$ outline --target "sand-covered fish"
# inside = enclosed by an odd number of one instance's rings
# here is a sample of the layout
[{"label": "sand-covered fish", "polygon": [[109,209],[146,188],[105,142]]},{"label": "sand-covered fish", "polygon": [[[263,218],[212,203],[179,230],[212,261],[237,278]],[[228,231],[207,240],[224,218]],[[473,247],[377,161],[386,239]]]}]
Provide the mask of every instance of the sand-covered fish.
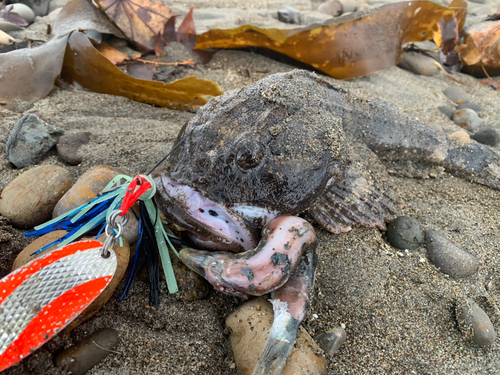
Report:
[{"label": "sand-covered fish", "polygon": [[483,145],[460,145],[425,127],[384,103],[357,98],[342,87],[331,85],[312,73],[301,71],[271,75],[248,87],[228,92],[205,105],[182,129],[177,139],[178,145],[163,169],[154,175],[158,191],[155,199],[168,220],[187,232],[195,247],[204,250],[184,249],[179,254],[186,265],[203,276],[219,291],[236,296],[271,294],[275,313],[275,319],[263,354],[253,374],[279,374],[294,343],[298,327],[307,310],[314,283],[317,240],[311,224],[296,215],[306,212],[327,230],[333,233],[348,232],[354,224],[382,229],[398,212],[389,184],[390,179],[374,152],[388,160],[412,159],[421,162],[441,165],[462,176],[498,188],[499,161],[497,156]]}]

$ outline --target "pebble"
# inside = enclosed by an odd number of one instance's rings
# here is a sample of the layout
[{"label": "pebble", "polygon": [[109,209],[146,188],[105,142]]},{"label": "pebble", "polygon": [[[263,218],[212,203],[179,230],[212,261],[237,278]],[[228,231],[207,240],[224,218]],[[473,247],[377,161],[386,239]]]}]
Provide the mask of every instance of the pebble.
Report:
[{"label": "pebble", "polygon": [[[130,245],[125,241],[123,241],[123,246],[119,246],[117,241],[113,247],[117,257],[117,268],[114,276],[110,283],[102,293],[79,315],[64,329],[68,332],[72,330],[82,323],[88,320],[99,311],[106,302],[110,299],[119,283],[125,274],[127,269],[130,257]],[[20,252],[16,258],[13,265],[12,270],[19,268],[32,260],[43,256],[49,253],[58,247],[58,245],[54,245],[46,249],[35,256],[31,256],[34,252],[48,244],[64,236],[67,232],[63,230],[54,231],[42,236],[34,241]],[[103,243],[107,236],[103,233],[97,240]],[[95,240],[95,237],[84,237],[82,240],[89,239]]]},{"label": "pebble", "polygon": [[318,12],[333,16],[334,17],[340,16],[342,14],[343,8],[342,3],[338,0],[331,0],[326,2],[319,5],[318,8]]},{"label": "pebble", "polygon": [[[239,374],[244,375],[251,375],[257,363],[261,356],[268,333],[274,319],[274,315],[272,306],[265,297],[257,297],[243,304],[226,318],[226,325],[230,331],[230,338],[233,350],[234,357]],[[319,354],[320,349],[304,328],[300,327],[298,333],[298,337],[289,357],[283,370],[282,375],[313,375],[326,374],[326,361],[324,357]]]},{"label": "pebble", "polygon": [[15,42],[15,39],[0,29],[0,45],[7,45],[11,44]]},{"label": "pebble", "polygon": [[473,275],[479,270],[479,262],[477,258],[468,252],[461,249],[454,244],[438,231],[433,229],[426,230],[426,241],[427,255],[431,263],[435,265],[442,272],[454,278],[465,278]]},{"label": "pebble", "polygon": [[461,104],[467,102],[469,102],[469,98],[467,93],[462,89],[458,87],[447,87],[443,92],[445,96],[453,102],[457,104]]},{"label": "pebble", "polygon": [[67,134],[60,137],[57,143],[57,150],[58,154],[64,162],[70,165],[78,165],[83,161],[82,156],[78,154],[78,151],[81,146],[87,144],[90,140],[90,133],[86,132],[80,132],[82,133]]},{"label": "pebble", "polygon": [[43,165],[28,170],[17,177],[5,187],[1,195],[0,204],[0,214],[10,219],[14,226],[25,228],[31,228],[44,222],[51,219],[52,212],[57,203],[60,199],[70,188],[72,184],[72,178],[70,172],[64,168],[52,165]]},{"label": "pebble", "polygon": [[462,131],[457,131],[449,135],[449,139],[450,138],[460,143],[471,143],[471,139],[468,133],[464,131],[460,130]]},{"label": "pebble", "polygon": [[387,238],[389,243],[393,246],[400,249],[407,249],[411,250],[416,249],[424,243],[424,235],[420,223],[415,218],[406,216],[401,216],[392,221],[389,225],[387,231]]},{"label": "pebble", "polygon": [[35,164],[42,160],[49,150],[56,145],[58,138],[64,133],[63,129],[57,128],[43,121],[37,116],[33,114],[28,114],[24,116],[15,124],[7,141],[6,148],[10,162],[18,168],[23,168],[31,164]]},{"label": "pebble", "polygon": [[36,16],[40,16],[41,17],[45,16],[49,13],[48,8],[49,10],[49,4],[50,0],[19,0],[18,2],[26,5],[33,10]]},{"label": "pebble", "polygon": [[83,375],[97,364],[101,362],[104,358],[117,348],[119,341],[118,331],[108,328],[103,328],[94,333],[75,345],[67,349],[58,355],[55,360],[56,366],[62,368],[69,373],[73,375]]},{"label": "pebble", "polygon": [[471,132],[473,132],[480,128],[483,125],[483,121],[477,114],[474,110],[467,108],[463,108],[465,109],[460,109],[455,111],[452,119],[454,123],[463,128]]},{"label": "pebble", "polygon": [[35,15],[34,11],[28,6],[22,3],[16,3],[14,4],[8,5],[6,6],[6,10],[11,10],[11,12],[16,13],[20,16],[29,24],[30,24],[34,21]]},{"label": "pebble", "polygon": [[471,339],[473,342],[482,347],[487,347],[491,345],[495,342],[497,335],[493,326],[488,316],[481,307],[476,304],[472,299],[466,299],[458,302],[456,306],[456,314],[459,327],[466,338]]},{"label": "pebble", "polygon": [[172,265],[177,282],[179,291],[173,295],[177,299],[186,302],[196,301],[202,299],[208,295],[211,289],[210,284],[202,277],[188,268],[175,256],[171,256]]},{"label": "pebble", "polygon": [[481,105],[473,103],[467,102],[465,103],[460,104],[455,108],[458,109],[463,109],[468,108],[473,110],[477,113],[479,113],[483,110]]},{"label": "pebble", "polygon": [[[109,166],[96,166],[82,175],[72,187],[60,200],[54,208],[52,216],[54,218],[63,214],[94,199],[112,179],[121,172]],[[123,238],[130,244],[136,243],[138,234],[138,221],[136,217],[132,212],[128,214],[129,219],[124,228]],[[138,213],[138,206],[131,207]]]},{"label": "pebble", "polygon": [[403,52],[398,66],[403,69],[407,70],[414,73],[418,75],[432,76],[438,72],[438,68],[435,63],[434,59],[430,57],[420,53],[412,51],[407,52]]},{"label": "pebble", "polygon": [[489,128],[484,128],[476,132],[472,137],[472,139],[473,139],[480,143],[491,146],[495,146],[499,144],[500,140],[500,136],[496,130],[488,127]]},{"label": "pebble", "polygon": [[279,21],[290,24],[301,24],[301,16],[300,11],[299,11],[295,8],[290,6],[286,6],[278,10],[277,15]]},{"label": "pebble", "polygon": [[444,114],[451,119],[453,118],[454,109],[451,108],[446,106],[439,106],[438,108],[440,112]]},{"label": "pebble", "polygon": [[323,351],[329,355],[332,355],[337,352],[339,348],[346,340],[346,334],[345,330],[341,327],[336,327],[329,330],[320,335],[315,339]]},{"label": "pebble", "polygon": [[0,20],[0,31],[4,31],[7,32],[12,31],[16,31],[23,30],[23,28],[13,23],[5,21]]}]

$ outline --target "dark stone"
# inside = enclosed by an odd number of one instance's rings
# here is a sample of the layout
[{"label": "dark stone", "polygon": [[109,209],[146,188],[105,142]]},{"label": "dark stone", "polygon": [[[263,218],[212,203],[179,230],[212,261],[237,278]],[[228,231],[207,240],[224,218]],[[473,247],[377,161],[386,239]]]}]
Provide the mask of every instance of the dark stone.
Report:
[{"label": "dark stone", "polygon": [[438,108],[440,112],[444,114],[451,119],[453,118],[454,109],[451,108],[446,106],[439,106]]},{"label": "dark stone", "polygon": [[455,108],[458,109],[463,109],[468,108],[473,110],[477,113],[481,112],[482,111],[482,107],[480,105],[473,103],[467,102],[465,103],[460,104]]},{"label": "dark stone", "polygon": [[481,307],[479,307],[472,299],[466,299],[457,303],[456,310],[457,319],[459,327],[463,334],[481,347],[486,347],[491,345],[495,342],[497,335],[493,326],[488,316]]},{"label": "dark stone", "polygon": [[444,95],[453,102],[457,104],[459,104],[464,103],[469,101],[468,94],[462,89],[458,87],[449,87],[443,91]]},{"label": "dark stone", "polygon": [[341,327],[335,327],[320,335],[316,339],[316,341],[321,348],[325,353],[329,355],[333,355],[346,340],[346,334],[345,330]]},{"label": "dark stone", "polygon": [[115,329],[105,328],[94,333],[79,343],[67,349],[58,355],[55,360],[56,366],[60,367],[74,375],[82,375],[100,362],[117,347],[119,340],[118,333]]},{"label": "dark stone", "polygon": [[61,158],[65,162],[70,165],[79,165],[82,161],[82,157],[78,153],[79,148],[90,141],[90,133],[86,132],[79,133],[71,134],[64,135],[60,137],[57,143],[57,150],[58,154]]},{"label": "dark stone", "polygon": [[500,143],[500,136],[496,130],[492,128],[483,128],[470,137],[478,142],[486,145],[495,146]]},{"label": "dark stone", "polygon": [[389,224],[387,232],[387,238],[390,244],[395,247],[401,249],[416,249],[422,245],[424,241],[424,235],[420,223],[412,217],[403,216],[395,219]]},{"label": "dark stone", "polygon": [[23,168],[29,165],[37,163],[42,160],[49,150],[56,144],[59,137],[64,134],[64,130],[55,127],[45,122],[35,115],[31,114],[27,114],[20,119],[15,125],[7,141],[6,148],[10,162],[18,168]]},{"label": "dark stone", "polygon": [[430,261],[433,264],[442,272],[454,278],[462,278],[470,276],[476,273],[479,267],[479,262],[477,258],[468,252],[459,248],[438,231],[430,228],[426,233],[426,242],[427,254]]},{"label": "dark stone", "polygon": [[300,24],[301,22],[301,18],[300,13],[297,9],[290,6],[286,6],[286,7],[279,9],[277,13],[278,19],[279,21],[290,24]]}]

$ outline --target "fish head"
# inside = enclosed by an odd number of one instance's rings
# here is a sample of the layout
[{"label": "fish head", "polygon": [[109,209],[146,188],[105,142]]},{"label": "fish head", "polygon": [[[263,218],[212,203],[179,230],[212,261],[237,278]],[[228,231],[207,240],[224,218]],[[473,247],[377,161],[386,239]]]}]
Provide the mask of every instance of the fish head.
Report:
[{"label": "fish head", "polygon": [[253,248],[258,242],[261,227],[275,216],[282,214],[296,215],[310,206],[339,171],[344,152],[344,142],[341,119],[320,105],[320,99],[328,97],[326,91],[322,97],[322,91],[330,89],[316,75],[305,72],[301,74],[276,74],[245,88],[231,91],[211,100],[182,128],[177,138],[178,147],[173,151],[164,167],[153,175],[158,189],[156,200],[167,219],[188,231],[196,244],[207,249],[228,250],[239,252]]}]

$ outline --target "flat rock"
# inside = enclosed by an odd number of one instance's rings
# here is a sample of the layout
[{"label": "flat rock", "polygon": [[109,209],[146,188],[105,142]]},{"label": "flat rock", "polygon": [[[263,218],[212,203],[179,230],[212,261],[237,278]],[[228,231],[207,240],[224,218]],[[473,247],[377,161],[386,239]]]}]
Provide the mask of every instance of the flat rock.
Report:
[{"label": "flat rock", "polygon": [[31,228],[44,222],[51,219],[52,212],[57,203],[61,198],[70,188],[73,181],[69,171],[62,167],[51,165],[45,165],[33,168],[23,173],[6,186],[1,195],[0,204],[0,213],[4,216],[10,219],[14,226],[25,228]]},{"label": "flat rock", "polygon": [[479,262],[477,258],[468,252],[461,249],[454,244],[438,231],[433,229],[428,229],[425,236],[426,242],[427,254],[430,261],[442,272],[454,278],[463,278],[471,276],[476,273],[479,267]]},{"label": "flat rock", "polygon": [[438,69],[433,58],[417,52],[410,51],[408,52],[403,52],[398,66],[403,69],[407,70],[419,75],[431,76],[437,73]]},{"label": "flat rock", "polygon": [[467,299],[458,302],[456,306],[456,312],[458,324],[460,329],[466,338],[471,339],[473,342],[482,347],[487,347],[491,345],[495,342],[497,335],[493,325],[484,310],[471,299]]},{"label": "flat rock", "polygon": [[454,112],[452,120],[456,124],[461,127],[471,132],[473,132],[480,128],[483,124],[483,120],[479,117],[475,111],[469,108],[465,108],[463,109],[459,109]]},{"label": "flat rock", "polygon": [[[99,311],[106,302],[110,299],[119,283],[125,274],[127,269],[130,257],[130,246],[124,239],[122,247],[117,241],[113,248],[117,257],[117,268],[114,276],[110,283],[98,297],[79,315],[64,329],[68,332],[72,330],[82,323],[88,320]],[[16,269],[23,266],[30,261],[46,255],[57,248],[57,244],[50,247],[33,256],[30,256],[39,249],[64,236],[68,232],[62,230],[49,233],[37,239],[21,251],[16,258],[13,265],[12,270]],[[103,233],[97,240],[103,244],[107,236]],[[95,237],[84,237],[83,240],[95,239]]]},{"label": "flat rock", "polygon": [[469,98],[467,93],[462,89],[458,87],[447,87],[443,92],[445,96],[453,102],[457,104],[461,104],[467,102],[469,102]]},{"label": "flat rock", "polygon": [[320,335],[316,339],[318,344],[324,352],[332,356],[346,340],[346,334],[345,330],[341,327],[335,327]]},{"label": "flat rock", "polygon": [[420,223],[414,218],[406,216],[401,216],[392,221],[389,225],[387,231],[387,238],[390,244],[395,247],[401,249],[407,249],[411,250],[416,249],[424,243],[424,235]]},{"label": "flat rock", "polygon": [[488,127],[489,128],[484,128],[476,132],[472,137],[472,139],[473,139],[480,143],[491,146],[495,146],[499,144],[500,142],[500,136],[496,130]]},{"label": "flat rock", "polygon": [[70,165],[78,165],[83,161],[82,156],[78,152],[79,148],[90,141],[90,133],[86,132],[82,132],[80,133],[68,134],[62,135],[59,139],[57,143],[57,150],[58,154],[64,162]]},{"label": "flat rock", "polygon": [[[246,302],[237,309],[226,318],[226,325],[231,331],[230,338],[236,364],[239,374],[244,375],[251,375],[262,353],[268,332],[272,325],[274,319],[274,315],[272,306],[265,297],[258,297]],[[298,333],[298,338],[288,358],[285,366],[281,375],[307,375],[326,374],[326,362],[324,357],[318,354],[321,350],[306,331],[300,326]]]},{"label": "flat rock", "polygon": [[469,102],[464,103],[460,104],[455,108],[458,109],[463,109],[468,108],[473,110],[477,113],[479,113],[483,110],[481,105]]},{"label": "flat rock", "polygon": [[470,143],[471,141],[471,139],[468,133],[464,131],[457,131],[449,135],[449,139],[450,138],[460,143]]},{"label": "flat rock", "polygon": [[118,331],[108,328],[103,328],[94,333],[75,345],[67,349],[58,355],[55,360],[56,366],[63,368],[64,370],[73,375],[83,375],[93,367],[104,359],[108,355],[117,348],[119,341]]},{"label": "flat rock", "polygon": [[9,161],[14,164],[17,168],[23,168],[31,164],[35,164],[43,159],[47,152],[56,145],[58,139],[65,131],[55,127],[43,121],[37,115],[29,114],[24,116],[15,124],[6,144],[6,149],[9,157]]},{"label": "flat rock", "polygon": [[445,114],[448,118],[452,119],[453,117],[454,109],[451,108],[446,106],[439,106],[438,108],[441,113]]}]

